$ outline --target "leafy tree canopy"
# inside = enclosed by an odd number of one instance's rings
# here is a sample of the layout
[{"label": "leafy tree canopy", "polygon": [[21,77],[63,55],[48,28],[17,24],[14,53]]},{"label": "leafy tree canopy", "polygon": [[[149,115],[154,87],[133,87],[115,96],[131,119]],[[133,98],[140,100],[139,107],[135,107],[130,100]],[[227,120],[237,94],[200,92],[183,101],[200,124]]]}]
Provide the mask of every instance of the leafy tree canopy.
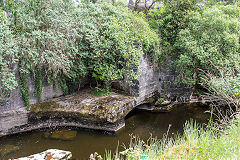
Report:
[{"label": "leafy tree canopy", "polygon": [[215,72],[215,68],[210,64],[212,63],[217,66],[223,67],[227,70],[239,65],[240,59],[240,49],[239,45],[240,27],[240,8],[236,6],[232,5],[222,6],[224,5],[216,5],[205,10],[204,10],[202,14],[196,13],[190,18],[190,22],[187,28],[180,31],[177,38],[176,43],[173,45],[177,48],[179,55],[176,61],[176,68],[184,82],[193,85],[200,81],[199,80],[200,75],[199,70],[200,69],[207,71]]}]

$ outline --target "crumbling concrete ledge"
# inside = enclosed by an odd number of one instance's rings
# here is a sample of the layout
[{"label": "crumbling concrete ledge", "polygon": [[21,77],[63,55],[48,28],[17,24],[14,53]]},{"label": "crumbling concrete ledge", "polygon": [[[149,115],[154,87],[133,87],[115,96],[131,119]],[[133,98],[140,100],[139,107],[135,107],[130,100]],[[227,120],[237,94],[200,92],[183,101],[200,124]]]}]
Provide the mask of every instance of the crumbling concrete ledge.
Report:
[{"label": "crumbling concrete ledge", "polygon": [[27,114],[28,119],[28,123],[24,125],[12,128],[1,134],[4,135],[17,133],[43,128],[61,126],[69,126],[85,128],[98,130],[111,131],[115,132],[125,126],[125,118],[128,113],[136,106],[136,102],[135,97],[113,92],[108,96],[97,96],[92,94],[90,89],[84,89],[71,95],[51,99],[39,104],[33,104]]}]

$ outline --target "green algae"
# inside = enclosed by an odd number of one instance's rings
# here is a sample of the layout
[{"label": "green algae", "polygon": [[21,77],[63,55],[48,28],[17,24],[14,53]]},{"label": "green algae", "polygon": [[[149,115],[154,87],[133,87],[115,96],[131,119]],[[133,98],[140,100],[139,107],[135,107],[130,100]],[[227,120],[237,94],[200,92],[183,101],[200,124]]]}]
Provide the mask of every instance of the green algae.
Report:
[{"label": "green algae", "polygon": [[46,112],[55,111],[55,109],[63,108],[64,107],[58,104],[54,101],[47,101],[45,102],[32,105],[31,104],[31,108],[30,111],[33,112],[37,113],[38,112]]},{"label": "green algae", "polygon": [[145,101],[148,103],[154,103],[155,99],[152,97],[147,97],[149,98],[145,98]]}]

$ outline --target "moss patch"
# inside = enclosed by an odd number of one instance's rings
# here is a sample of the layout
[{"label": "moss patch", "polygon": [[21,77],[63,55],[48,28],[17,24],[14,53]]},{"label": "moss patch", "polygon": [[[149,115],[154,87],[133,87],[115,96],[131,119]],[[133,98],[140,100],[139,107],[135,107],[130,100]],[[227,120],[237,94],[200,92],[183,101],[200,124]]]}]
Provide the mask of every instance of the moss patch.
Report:
[{"label": "moss patch", "polygon": [[145,101],[148,103],[154,103],[155,99],[152,97],[147,97],[149,98],[145,98]]},{"label": "moss patch", "polygon": [[[134,107],[135,101],[134,97],[118,94],[114,92],[111,92],[111,95],[107,96],[96,96],[91,94],[91,90],[83,90],[83,91],[76,93],[72,95],[53,99],[39,104],[32,105],[31,107],[31,111],[35,113],[42,112],[53,112],[53,114],[63,113],[64,115],[65,113],[70,116],[75,114],[81,115],[87,119],[99,119],[113,123],[117,122],[119,119],[124,118],[127,113]],[[96,118],[91,118],[94,117]]]},{"label": "moss patch", "polygon": [[60,105],[54,101],[47,101],[42,103],[31,105],[31,107],[30,111],[37,113],[38,112],[45,112],[56,111],[54,110],[62,108],[64,107]]}]

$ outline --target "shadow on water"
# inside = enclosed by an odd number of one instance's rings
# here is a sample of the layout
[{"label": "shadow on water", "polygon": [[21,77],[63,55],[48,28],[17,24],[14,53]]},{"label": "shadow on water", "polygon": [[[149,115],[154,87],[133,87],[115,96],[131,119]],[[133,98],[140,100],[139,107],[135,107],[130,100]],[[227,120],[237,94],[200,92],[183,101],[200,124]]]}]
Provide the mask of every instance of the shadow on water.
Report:
[{"label": "shadow on water", "polygon": [[170,112],[164,113],[153,113],[135,109],[127,115],[126,120],[126,126],[119,131],[115,133],[100,131],[95,131],[87,129],[71,128],[68,127],[67,129],[76,130],[78,135],[72,140],[59,140],[46,138],[43,136],[47,129],[43,129],[35,131],[3,137],[0,140],[0,147],[7,145],[12,145],[19,146],[20,150],[9,154],[5,156],[0,157],[1,160],[4,160],[10,158],[16,158],[26,156],[37,153],[41,152],[48,149],[58,149],[67,150],[72,152],[74,158],[80,160],[88,158],[90,154],[96,151],[103,155],[105,152],[105,150],[110,150],[113,152],[115,151],[118,144],[119,144],[119,149],[122,150],[122,144],[128,145],[130,139],[130,135],[138,135],[141,139],[146,140],[152,135],[154,137],[162,138],[167,131],[170,125],[169,135],[180,134],[183,132],[183,127],[186,121],[193,120],[199,123],[203,124],[208,122],[210,115],[204,112],[209,109],[206,107],[187,105],[179,105]]}]

